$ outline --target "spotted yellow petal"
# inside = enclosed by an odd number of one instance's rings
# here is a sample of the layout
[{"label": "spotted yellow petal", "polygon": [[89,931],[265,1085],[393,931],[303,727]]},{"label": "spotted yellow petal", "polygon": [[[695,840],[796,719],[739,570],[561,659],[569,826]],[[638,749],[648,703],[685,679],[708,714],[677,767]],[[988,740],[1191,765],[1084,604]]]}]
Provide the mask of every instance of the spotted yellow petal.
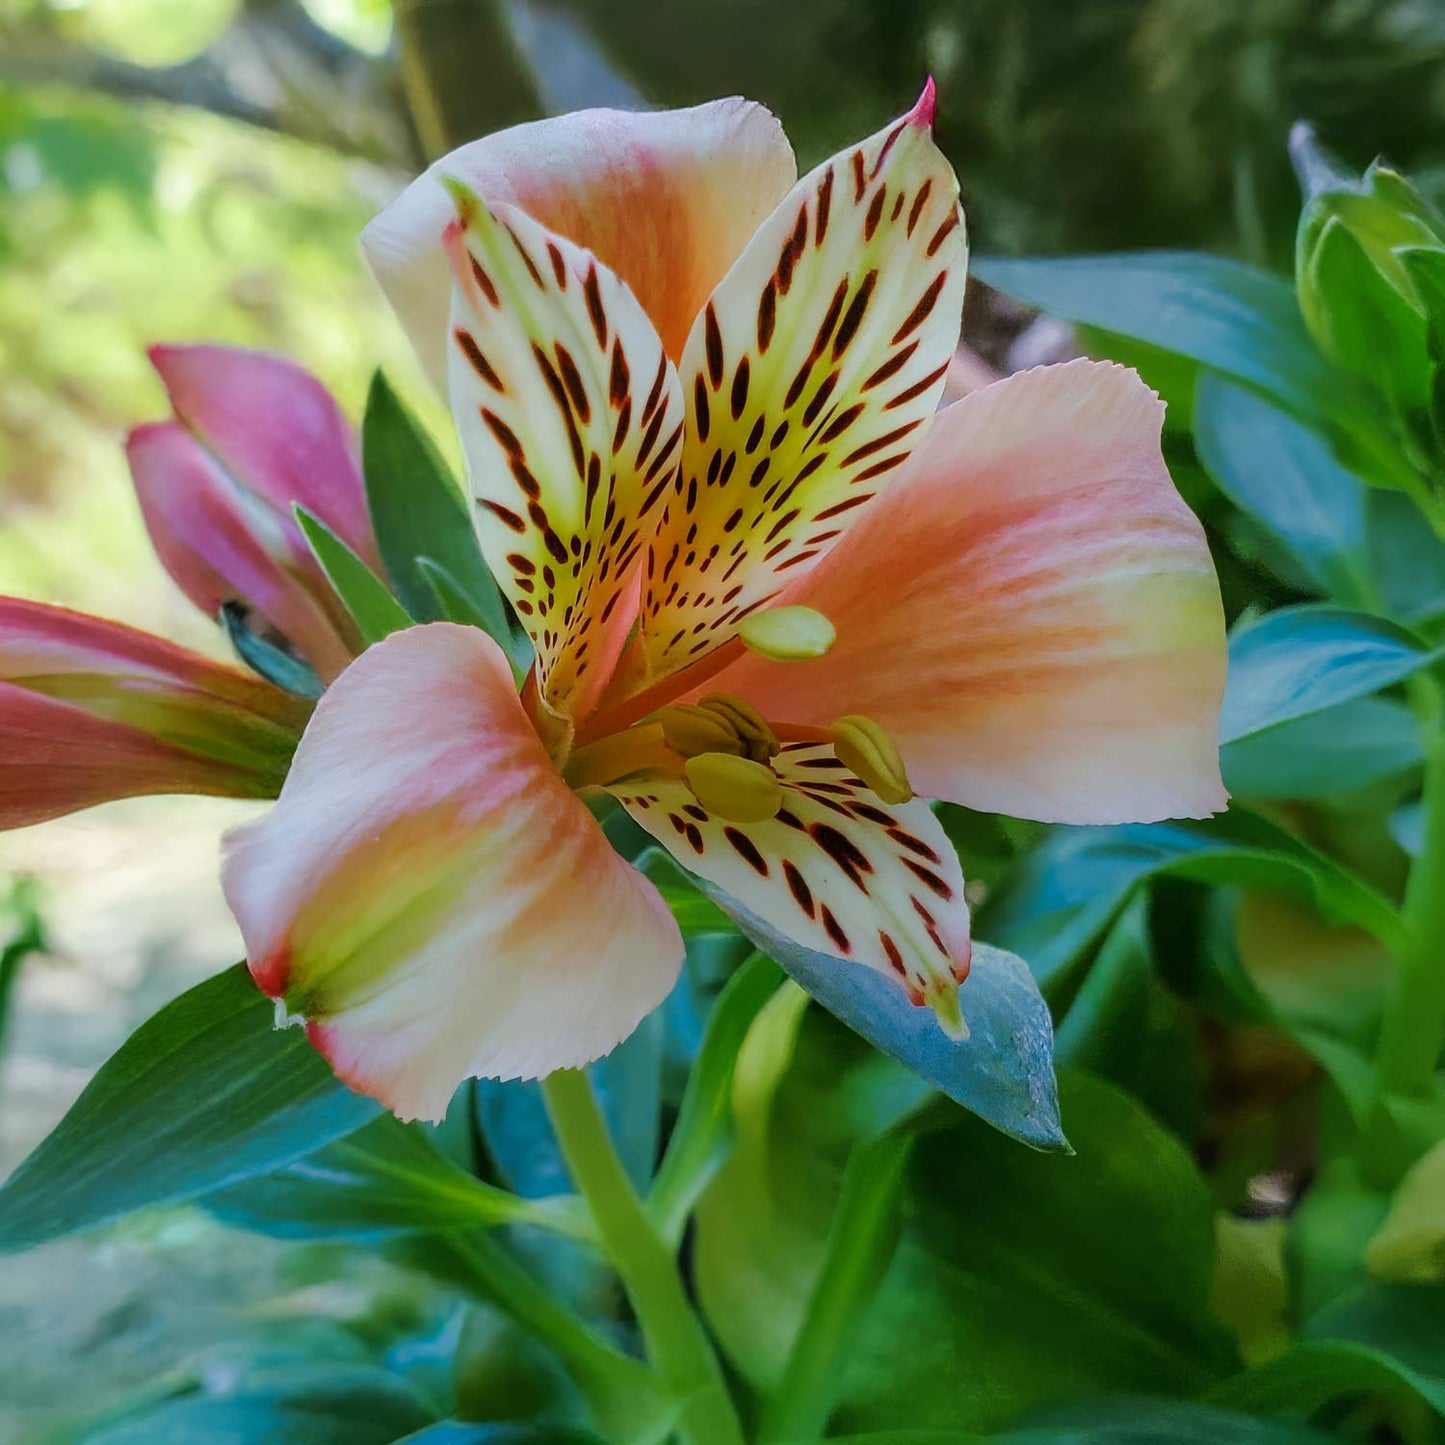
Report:
[{"label": "spotted yellow petal", "polygon": [[826,744],[788,743],[771,763],[783,790],[783,806],[772,820],[740,824],[709,813],[683,782],[646,776],[610,787],[636,821],[669,849],[684,867],[719,886],[757,916],[807,948],[870,966],[898,980],[916,1003],[931,1003],[945,1022],[958,1018],[954,991],[967,972],[970,953],[968,913],[959,863],[937,820],[922,801],[886,806],[841,764]]},{"label": "spotted yellow petal", "polygon": [[483,552],[536,646],[539,689],[545,702],[557,714],[581,716],[605,683],[635,618],[638,574],[651,516],[678,467],[683,411],[677,377],[654,329],[627,287],[592,256],[508,205],[489,206],[458,185],[459,222],[448,235],[455,279],[449,371],[452,408],[461,434]]},{"label": "spotted yellow petal", "polygon": [[809,174],[786,196],[715,291],[692,329],[679,369],[689,418],[681,467],[666,503],[649,559],[642,623],[642,671],[654,678],[682,667],[732,634],[738,622],[799,577],[830,547],[909,452],[938,402],[958,336],[967,261],[955,175],[931,137],[931,88],[913,112]]}]

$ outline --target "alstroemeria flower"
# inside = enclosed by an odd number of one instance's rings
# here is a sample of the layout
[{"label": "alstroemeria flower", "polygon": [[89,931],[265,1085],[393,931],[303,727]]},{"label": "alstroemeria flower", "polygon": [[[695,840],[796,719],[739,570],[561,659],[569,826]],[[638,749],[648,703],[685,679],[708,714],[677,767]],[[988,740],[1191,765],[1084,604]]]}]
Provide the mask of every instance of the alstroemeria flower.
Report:
[{"label": "alstroemeria flower", "polygon": [[655,116],[591,112],[521,128],[449,156],[371,225],[367,252],[426,358],[444,356],[485,555],[536,646],[536,665],[519,699],[500,649],[479,630],[438,623],[395,634],[354,662],[321,700],[275,809],[231,837],[223,878],[256,974],[349,1081],[405,1115],[439,1116],[464,1076],[536,1076],[607,1052],[670,990],[683,956],[679,930],[653,887],[612,851],[581,795],[611,794],[686,867],[804,946],[883,972],[960,1035],[958,988],[970,961],[968,915],[958,859],[922,795],[1036,818],[1098,823],[1208,814],[1224,804],[1215,744],[1226,653],[1218,588],[1200,527],[1174,489],[1160,455],[1161,404],[1129,370],[1083,361],[1013,376],[934,414],[958,337],[967,258],[955,177],[931,138],[932,85],[911,113],[794,183],[791,156],[772,116],[740,100]]},{"label": "alstroemeria flower", "polygon": [[312,705],[265,682],[119,624],[18,599],[0,599],[0,828],[21,827],[104,801],[144,794],[181,792],[256,798],[275,797]]},{"label": "alstroemeria flower", "polygon": [[293,517],[293,504],[302,503],[376,570],[380,565],[367,511],[354,434],[327,390],[304,370],[280,357],[232,346],[155,346],[149,353],[170,397],[175,417],[134,428],[126,449],[143,515],[159,558],[189,599],[213,617],[224,603],[239,603],[256,622],[285,640],[328,682],[360,651],[360,641]]}]

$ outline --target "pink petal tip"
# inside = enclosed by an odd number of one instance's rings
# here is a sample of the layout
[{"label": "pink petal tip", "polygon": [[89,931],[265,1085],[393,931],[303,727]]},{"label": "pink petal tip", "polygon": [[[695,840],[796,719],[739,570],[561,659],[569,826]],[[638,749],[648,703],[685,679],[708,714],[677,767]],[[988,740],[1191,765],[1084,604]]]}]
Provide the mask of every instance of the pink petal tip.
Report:
[{"label": "pink petal tip", "polygon": [[913,108],[905,118],[910,123],[924,129],[931,129],[934,123],[936,108],[936,90],[934,78],[930,75],[927,79],[921,95]]}]

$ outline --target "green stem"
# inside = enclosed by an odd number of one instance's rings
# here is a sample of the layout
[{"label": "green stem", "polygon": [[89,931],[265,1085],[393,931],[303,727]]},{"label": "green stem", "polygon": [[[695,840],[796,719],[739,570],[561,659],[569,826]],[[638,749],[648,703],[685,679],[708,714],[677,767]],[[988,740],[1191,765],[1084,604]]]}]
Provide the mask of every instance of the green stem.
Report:
[{"label": "green stem", "polygon": [[618,1157],[585,1073],[564,1069],[543,1080],[543,1094],[565,1160],[577,1187],[591,1206],[605,1250],[632,1302],[650,1357],[660,1376],[682,1405],[676,1429],[684,1445],[744,1445],[741,1427],[707,1336],[688,1299],[674,1257],[652,1227]]},{"label": "green stem", "polygon": [[894,1254],[900,1233],[902,1179],[916,1135],[910,1126],[854,1146],[830,1228],[819,1274],[779,1385],[764,1413],[758,1439],[765,1444],[821,1440],[844,1380],[850,1348],[858,1334],[857,1323],[870,1304]]},{"label": "green stem", "polygon": [[1398,951],[1396,976],[1386,1004],[1376,1058],[1376,1091],[1371,1131],[1377,1142],[1392,1129],[1387,1103],[1390,1096],[1424,1097],[1432,1087],[1445,1028],[1445,711],[1438,682],[1425,674],[1413,696],[1426,715],[1422,719],[1426,758],[1421,849],[1411,868],[1401,914],[1405,932],[1404,946]]},{"label": "green stem", "polygon": [[487,1235],[452,1232],[444,1236],[462,1269],[467,1287],[513,1319],[520,1327],[553,1350],[566,1367],[604,1429],[632,1438],[659,1414],[656,1377],[636,1361],[621,1353],[589,1329],[524,1269],[506,1249]]}]

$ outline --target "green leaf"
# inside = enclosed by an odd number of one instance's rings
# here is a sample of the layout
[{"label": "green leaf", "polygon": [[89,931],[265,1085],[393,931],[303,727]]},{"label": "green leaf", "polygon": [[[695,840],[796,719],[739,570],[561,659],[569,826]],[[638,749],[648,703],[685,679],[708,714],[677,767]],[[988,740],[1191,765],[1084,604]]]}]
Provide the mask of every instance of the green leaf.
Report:
[{"label": "green leaf", "polygon": [[205,1196],[205,1206],[227,1223],[284,1238],[317,1238],[423,1229],[486,1228],[524,1221],[583,1235],[587,1230],[582,1218],[555,1201],[539,1204],[482,1182],[450,1162],[420,1129],[403,1124],[390,1114],[381,1114],[358,1130],[265,1176],[250,1179]]},{"label": "green leaf", "polygon": [[1385,1221],[1366,1247],[1366,1264],[1373,1276],[1387,1282],[1405,1284],[1445,1284],[1445,1141],[1440,1142],[1415,1163],[1396,1188]]},{"label": "green leaf", "polygon": [[783,974],[775,962],[756,953],[732,976],[712,1007],[703,1042],[690,1071],[675,1126],[647,1203],[649,1216],[664,1239],[675,1246],[680,1243],[688,1219],[698,1198],[724,1162],[735,1136],[731,1096],[738,1051],[757,1014],[776,991]]},{"label": "green leaf", "polygon": [[1385,612],[1408,623],[1426,624],[1445,613],[1445,546],[1422,517],[1414,502],[1403,494],[1375,489],[1367,497],[1367,531],[1372,573],[1376,579]]},{"label": "green leaf", "polygon": [[1150,934],[1146,896],[1136,895],[1124,908],[1056,1028],[1056,1060],[1059,1068],[1082,1069],[1125,1089],[1182,1137],[1194,1137],[1201,1123],[1204,1069],[1197,1039],[1197,1026],[1161,981]]},{"label": "green leaf", "polygon": [[550,1423],[544,1424],[513,1422],[480,1423],[459,1421],[443,1421],[397,1441],[395,1445],[606,1445],[601,1437],[578,1430]]},{"label": "green leaf", "polygon": [[[1209,1316],[1214,1230],[1211,1195],[1183,1147],[1125,1094],[1082,1075],[1061,1078],[1060,1106],[1078,1157],[1068,1158],[1024,1149],[942,1100],[928,1105],[906,1174],[902,1238],[871,1306],[854,1318],[850,1357],[837,1382],[832,1434],[912,1428],[996,1429],[1027,1407],[1069,1396],[1110,1391],[1194,1392],[1219,1380],[1235,1363],[1226,1337]],[[784,989],[760,1015],[740,1057],[734,1091],[739,1133],[738,1149],[700,1202],[694,1266],[701,1305],[733,1367],[766,1398],[776,1390],[827,1250],[827,1235],[851,1150],[918,1112],[920,1100],[907,1075],[813,1008],[798,1017]]]},{"label": "green leaf", "polygon": [[1220,740],[1224,744],[1393,686],[1437,657],[1408,630],[1375,616],[1327,606],[1302,606],[1278,610],[1251,624],[1237,628],[1230,638],[1229,674],[1220,723]]},{"label": "green leaf", "polygon": [[1367,696],[1226,744],[1220,756],[1225,783],[1235,797],[1270,799],[1326,799],[1361,790],[1379,782],[1413,772],[1424,764],[1419,724],[1407,706],[1389,699]]},{"label": "green leaf", "polygon": [[1126,1398],[1103,1400],[1075,1408],[1032,1413],[1023,1425],[990,1438],[994,1445],[1225,1445],[1324,1445],[1338,1437],[1292,1421],[1260,1419],[1192,1402]]},{"label": "green leaf", "polygon": [[531,664],[533,653],[529,639],[518,629],[506,627],[499,633],[493,632],[496,622],[451,573],[430,557],[417,558],[417,569],[430,587],[439,614],[445,620],[482,629],[497,640],[511,663],[515,677],[520,681]]},{"label": "green leaf", "polygon": [[0,897],[0,1047],[4,1044],[12,996],[21,965],[29,957],[47,949],[46,931],[38,908],[36,887],[33,880],[22,876],[14,881]]},{"label": "green leaf", "polygon": [[[418,620],[474,621],[505,647],[511,639],[506,610],[493,577],[482,556],[463,496],[431,439],[396,395],[380,370],[373,377],[362,427],[362,453],[367,501],[379,549],[389,577],[407,610]],[[458,619],[442,605],[422,559],[429,559],[466,603],[470,615]]]},{"label": "green leaf", "polygon": [[1374,1285],[1344,1295],[1306,1321],[1300,1342],[1285,1354],[1217,1387],[1209,1398],[1218,1404],[1261,1413],[1282,1411],[1309,1414],[1336,1400],[1361,1394],[1411,1404],[1422,1402],[1438,1414],[1445,1414],[1445,1288]]},{"label": "green leaf", "polygon": [[1249,389],[1208,371],[1200,376],[1195,395],[1194,441],[1201,464],[1231,501],[1264,524],[1290,550],[1326,594],[1355,606],[1368,601],[1369,578],[1366,551],[1365,486],[1337,462],[1324,439]]},{"label": "green leaf", "polygon": [[391,633],[411,626],[413,620],[370,569],[327,525],[297,503],[294,510],[297,521],[334,590],[356,623],[364,642],[372,645]]},{"label": "green leaf", "polygon": [[970,273],[992,286],[1064,319],[1141,340],[1185,356],[1276,398],[1287,410],[1326,431],[1330,428],[1332,406],[1345,384],[1315,348],[1300,316],[1293,288],[1284,280],[1234,261],[1196,253],[1159,251],[1042,259],[977,258],[970,262]]},{"label": "green leaf", "polygon": [[855,1145],[848,1160],[817,1276],[777,1391],[765,1412],[758,1436],[761,1442],[820,1437],[834,1404],[836,1383],[841,1380],[851,1351],[854,1323],[867,1312],[895,1253],[900,1233],[903,1181],[916,1135],[907,1123],[878,1137]]},{"label": "green leaf", "polygon": [[1162,876],[1282,892],[1310,904],[1329,921],[1357,923],[1394,950],[1403,942],[1403,929],[1392,905],[1365,881],[1271,821],[1235,805],[1227,814],[1197,823],[1167,823],[1072,829],[1055,834],[1020,865],[1008,887],[999,891],[979,920],[979,928],[1027,957],[1046,990],[1060,983],[1073,963],[1096,943],[1136,887]]},{"label": "green leaf", "polygon": [[0,1249],[19,1249],[106,1222],[145,1206],[187,1199],[278,1168],[355,1129],[379,1112],[379,1105],[346,1089],[299,1029],[274,1029],[274,1003],[257,989],[242,965],[197,985],[143,1024],[97,1074],[56,1128],[19,1167],[0,1192]]},{"label": "green leaf", "polygon": [[179,1396],[145,1412],[89,1430],[80,1437],[79,1445],[155,1445],[166,1440],[192,1445],[336,1445],[387,1445],[424,1427],[434,1415],[413,1388],[400,1378],[376,1368],[358,1366],[301,1372],[299,1379],[251,1386],[228,1393],[203,1392]]},{"label": "green leaf", "polygon": [[930,1010],[913,1006],[896,981],[866,967],[807,949],[772,927],[704,879],[696,885],[764,952],[781,965],[812,997],[889,1057],[896,1059],[934,1087],[1009,1136],[1038,1149],[1067,1151],[1069,1146],[1060,1126],[1053,1074],[1053,1042],[1051,1017],[1026,963],[1009,952],[975,941],[970,972],[958,995],[970,1037],[959,1041],[944,1034]]},{"label": "green leaf", "polygon": [[219,623],[239,658],[261,677],[298,696],[314,699],[321,697],[323,686],[313,668],[303,660],[268,642],[245,626],[245,609],[239,603],[229,602],[220,607]]}]

